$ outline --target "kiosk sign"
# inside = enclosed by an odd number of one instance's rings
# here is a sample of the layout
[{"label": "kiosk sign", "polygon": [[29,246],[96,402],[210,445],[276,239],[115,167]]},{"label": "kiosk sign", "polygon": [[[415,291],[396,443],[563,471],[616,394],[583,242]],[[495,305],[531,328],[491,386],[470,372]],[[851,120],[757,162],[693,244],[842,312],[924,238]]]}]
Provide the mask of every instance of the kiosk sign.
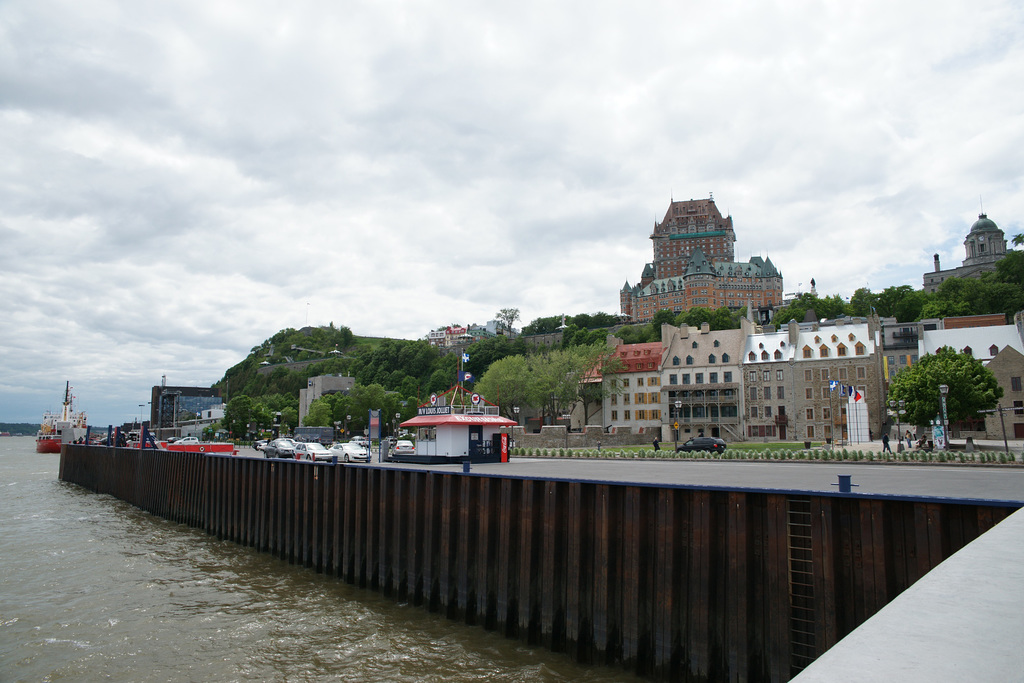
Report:
[{"label": "kiosk sign", "polygon": [[452,406],[424,406],[418,408],[418,416],[424,416],[451,415]]}]

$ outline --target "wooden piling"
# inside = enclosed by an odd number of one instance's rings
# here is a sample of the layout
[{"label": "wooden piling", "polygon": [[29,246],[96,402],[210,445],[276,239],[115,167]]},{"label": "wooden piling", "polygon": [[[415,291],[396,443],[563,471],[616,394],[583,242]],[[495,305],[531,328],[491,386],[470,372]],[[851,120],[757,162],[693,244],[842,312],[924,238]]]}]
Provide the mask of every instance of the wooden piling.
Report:
[{"label": "wooden piling", "polygon": [[61,454],[60,479],[122,499],[145,510],[395,598],[568,655],[581,662],[620,666],[662,681],[758,680],[785,681],[944,559],[1010,514],[1016,507],[982,503],[828,494],[817,495],[548,480],[158,451],[68,445]]}]

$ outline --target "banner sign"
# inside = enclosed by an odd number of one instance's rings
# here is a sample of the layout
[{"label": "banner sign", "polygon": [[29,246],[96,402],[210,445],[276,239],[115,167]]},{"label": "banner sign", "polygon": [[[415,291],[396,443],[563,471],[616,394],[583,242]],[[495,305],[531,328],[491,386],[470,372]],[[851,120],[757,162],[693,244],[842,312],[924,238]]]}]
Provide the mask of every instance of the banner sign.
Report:
[{"label": "banner sign", "polygon": [[418,408],[418,416],[451,415],[452,406],[427,406]]}]

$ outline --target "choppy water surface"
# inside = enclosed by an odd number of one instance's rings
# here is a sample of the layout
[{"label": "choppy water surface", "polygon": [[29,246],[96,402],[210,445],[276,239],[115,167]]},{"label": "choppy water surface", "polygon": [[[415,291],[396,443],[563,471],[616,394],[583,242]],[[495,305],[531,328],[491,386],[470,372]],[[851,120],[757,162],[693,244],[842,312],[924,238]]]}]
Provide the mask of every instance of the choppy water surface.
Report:
[{"label": "choppy water surface", "polygon": [[479,681],[638,681],[621,670],[583,667],[566,658],[432,615],[417,607],[398,604],[370,592],[148,514],[111,497],[95,494],[58,480],[59,455],[36,455],[31,437],[0,437],[0,681]]}]

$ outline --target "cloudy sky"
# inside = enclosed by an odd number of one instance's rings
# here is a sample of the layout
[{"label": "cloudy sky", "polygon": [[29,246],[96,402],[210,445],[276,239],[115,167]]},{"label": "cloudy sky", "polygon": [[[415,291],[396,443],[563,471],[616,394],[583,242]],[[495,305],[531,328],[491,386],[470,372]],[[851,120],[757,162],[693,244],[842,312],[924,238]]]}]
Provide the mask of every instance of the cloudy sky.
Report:
[{"label": "cloudy sky", "polygon": [[433,2],[4,0],[0,13],[0,421],[37,421],[43,409],[58,408],[67,379],[95,425],[136,417],[155,383],[208,386],[259,343],[282,328],[333,322],[360,334],[416,339],[444,323],[486,323],[500,308],[519,307],[524,324],[540,316],[618,311],[618,290],[652,258],[649,233],[672,199],[713,197],[735,219],[737,260],[767,255],[783,273],[787,292],[815,278],[819,293],[849,296],[857,287],[919,286],[935,252],[949,268],[964,259],[962,241],[981,206],[1009,236],[1023,231],[1024,7],[1017,0],[718,2]]}]

